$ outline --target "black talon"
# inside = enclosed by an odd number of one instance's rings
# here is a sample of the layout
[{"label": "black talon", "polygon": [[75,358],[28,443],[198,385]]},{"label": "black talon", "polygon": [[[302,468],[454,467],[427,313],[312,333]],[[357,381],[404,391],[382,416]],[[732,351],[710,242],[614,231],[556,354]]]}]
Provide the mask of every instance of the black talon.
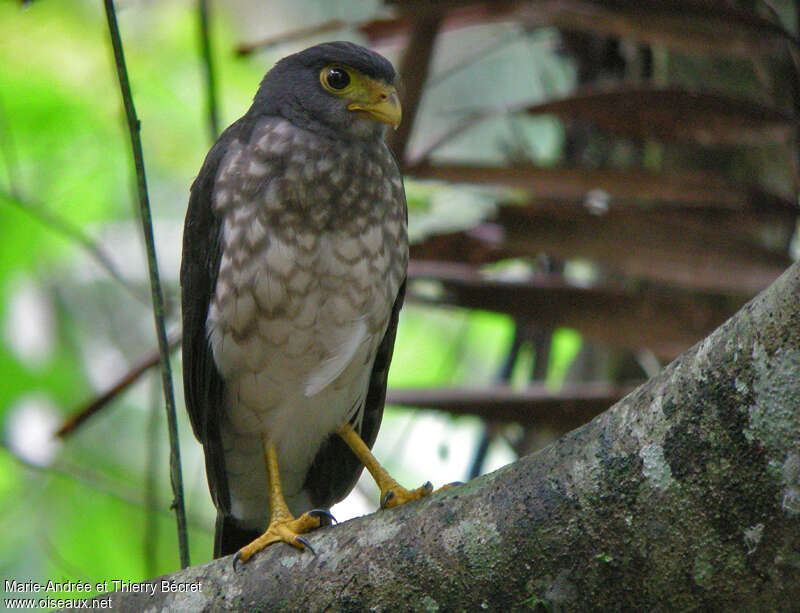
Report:
[{"label": "black talon", "polygon": [[[335,523],[339,523],[336,519],[328,510],[322,509],[313,509],[307,512],[310,516],[319,518],[321,521],[320,526],[329,526]],[[326,520],[328,521],[323,521],[323,519]]]},{"label": "black talon", "polygon": [[381,509],[385,509],[389,501],[394,497],[394,493],[393,490],[388,490],[381,499],[380,506]]},{"label": "black talon", "polygon": [[237,565],[239,562],[241,558],[241,550],[240,550],[238,551],[237,551],[233,558],[232,562],[234,571],[235,573],[237,570]]},{"label": "black talon", "polygon": [[300,543],[304,545],[306,548],[310,550],[312,554],[316,557],[317,555],[314,549],[311,545],[305,538],[299,536],[295,536],[295,541]]}]

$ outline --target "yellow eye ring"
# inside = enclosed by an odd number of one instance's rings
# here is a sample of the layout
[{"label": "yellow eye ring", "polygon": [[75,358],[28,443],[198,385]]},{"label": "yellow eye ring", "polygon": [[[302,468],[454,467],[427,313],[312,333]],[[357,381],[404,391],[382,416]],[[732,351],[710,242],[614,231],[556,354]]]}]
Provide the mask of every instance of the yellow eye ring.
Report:
[{"label": "yellow eye ring", "polygon": [[349,71],[339,66],[332,65],[323,69],[320,74],[320,81],[325,89],[333,93],[340,93],[346,90],[350,85],[352,81]]}]

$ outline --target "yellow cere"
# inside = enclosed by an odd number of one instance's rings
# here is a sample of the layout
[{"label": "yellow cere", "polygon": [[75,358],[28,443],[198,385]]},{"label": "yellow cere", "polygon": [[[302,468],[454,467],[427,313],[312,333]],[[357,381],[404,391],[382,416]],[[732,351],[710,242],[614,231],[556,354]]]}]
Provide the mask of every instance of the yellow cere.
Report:
[{"label": "yellow cere", "polygon": [[350,102],[348,109],[352,111],[360,111],[378,121],[392,125],[395,129],[399,126],[402,116],[402,109],[394,86],[379,80],[373,79],[349,67],[338,64],[332,64],[324,68],[320,73],[320,82],[325,90],[337,96],[343,97]]}]

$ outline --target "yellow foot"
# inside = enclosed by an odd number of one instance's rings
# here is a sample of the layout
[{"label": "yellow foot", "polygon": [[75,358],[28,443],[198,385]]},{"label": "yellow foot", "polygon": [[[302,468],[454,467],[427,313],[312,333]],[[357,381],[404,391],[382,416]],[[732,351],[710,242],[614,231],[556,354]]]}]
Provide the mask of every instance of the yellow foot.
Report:
[{"label": "yellow foot", "polygon": [[[365,442],[349,423],[345,423],[338,429],[338,433],[355,455],[365,466],[375,480],[381,492],[380,501],[380,509],[392,508],[428,496],[434,493],[432,485],[429,481],[419,488],[413,490],[409,490],[399,485],[397,481],[393,478],[389,474],[373,455]],[[453,483],[445,486],[439,490],[446,489],[457,483]]]},{"label": "yellow foot", "polygon": [[385,490],[381,492],[380,505],[381,509],[393,508],[412,501],[443,491],[461,483],[462,482],[455,482],[445,485],[434,491],[431,483],[427,482],[422,486],[413,490],[408,490],[395,482]]},{"label": "yellow foot", "polygon": [[297,518],[287,517],[289,518],[274,519],[263,534],[247,545],[243,547],[235,554],[233,564],[235,569],[238,562],[246,562],[256,553],[276,542],[284,542],[301,550],[306,549],[317,555],[309,542],[301,535],[319,527],[324,517],[328,521],[334,518],[325,510],[313,510],[303,514]]},{"label": "yellow foot", "polygon": [[431,483],[427,482],[422,486],[413,490],[409,490],[401,486],[395,482],[385,489],[381,491],[380,504],[381,509],[393,508],[412,501],[428,496],[433,493],[433,488]]}]

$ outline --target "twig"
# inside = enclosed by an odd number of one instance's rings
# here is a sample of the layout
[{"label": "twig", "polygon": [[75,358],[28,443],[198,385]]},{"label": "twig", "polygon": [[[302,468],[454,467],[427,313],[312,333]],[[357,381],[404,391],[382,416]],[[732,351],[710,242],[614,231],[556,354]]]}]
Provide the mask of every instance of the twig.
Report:
[{"label": "twig", "polygon": [[10,193],[16,198],[20,196],[20,187],[18,182],[19,172],[19,166],[12,132],[6,114],[2,98],[0,98],[0,152],[4,158],[6,171],[8,176],[8,184]]},{"label": "twig", "polygon": [[[480,438],[473,455],[472,461],[467,476],[468,481],[478,477],[481,473],[495,430],[494,424],[490,422],[484,422]],[[519,326],[515,325],[515,330],[511,345],[496,378],[496,382],[500,384],[509,384],[514,366],[516,363],[522,347],[523,335]]]},{"label": "twig", "polygon": [[454,122],[441,133],[422,145],[421,149],[408,159],[407,164],[408,169],[427,163],[431,155],[438,149],[483,120],[495,115],[507,112],[507,108],[500,109],[494,109],[483,112],[471,112]]},{"label": "twig", "polygon": [[[57,437],[63,438],[75,431],[81,424],[105,407],[119,395],[140,379],[143,374],[161,362],[161,353],[155,349],[151,354],[147,355],[127,372],[105,392],[95,398],[79,409],[65,421],[56,433]],[[180,344],[181,337],[179,333],[169,338],[169,348],[170,352],[174,351]]]},{"label": "twig", "polygon": [[[112,478],[89,466],[57,460],[52,464],[44,466],[32,462],[21,456],[4,441],[0,440],[0,450],[4,451],[20,466],[40,474],[67,479],[111,498],[131,507],[146,508],[147,503],[140,489],[126,487],[120,479],[116,477]],[[194,530],[210,533],[212,528],[205,522],[200,519],[190,517],[188,522]],[[168,514],[167,510],[160,506],[152,510],[163,516]]]},{"label": "twig", "polygon": [[159,392],[155,379],[148,381],[150,404],[148,410],[147,433],[145,442],[146,450],[145,478],[144,487],[145,511],[145,527],[143,533],[143,555],[147,577],[156,576],[159,523],[156,511],[159,507],[158,477],[159,477],[161,437],[159,435],[161,427],[160,419]]},{"label": "twig", "polygon": [[116,17],[113,0],[104,0],[104,4],[121,92],[126,114],[136,171],[139,205],[143,231],[147,252],[155,325],[161,359],[161,371],[170,446],[170,473],[173,496],[172,506],[176,515],[181,565],[184,569],[190,565],[179,446],[177,422],[172,377],[169,356],[169,347],[164,319],[164,300],[159,276],[151,216],[140,135],[140,124],[135,111],[123,53],[122,44]]},{"label": "twig", "polygon": [[368,39],[370,45],[383,45],[389,43],[391,39],[403,36],[408,29],[410,19],[405,15],[394,17],[378,17],[361,21],[347,21],[339,19],[335,19],[293,30],[283,31],[276,35],[268,37],[259,41],[239,44],[234,51],[242,57],[281,44],[295,42],[339,30],[356,31]]},{"label": "twig", "polygon": [[447,116],[462,115],[458,120],[454,122],[441,133],[422,146],[408,161],[407,166],[411,168],[427,163],[429,157],[442,146],[450,142],[458,136],[484,121],[499,115],[513,115],[523,111],[532,103],[521,101],[494,107],[462,108],[449,109]]},{"label": "twig", "polygon": [[236,49],[236,54],[242,56],[250,55],[257,50],[271,47],[278,44],[295,41],[340,29],[354,25],[342,20],[335,19],[310,26],[288,31],[256,42],[239,44]]},{"label": "twig", "polygon": [[4,158],[8,179],[8,191],[0,189],[0,198],[6,201],[50,229],[77,243],[103,268],[133,296],[142,303],[146,303],[146,297],[137,287],[125,280],[111,260],[95,241],[90,238],[80,227],[49,209],[42,203],[24,199],[19,179],[19,164],[12,131],[7,120],[2,98],[0,98],[0,152]]},{"label": "twig", "polygon": [[210,9],[208,0],[198,0],[200,46],[206,80],[206,101],[208,117],[208,126],[212,144],[219,137],[219,115],[215,69],[210,37]]},{"label": "twig", "polygon": [[125,279],[109,257],[101,247],[78,226],[74,224],[68,219],[57,214],[41,203],[21,198],[12,187],[12,191],[0,190],[0,198],[28,215],[43,225],[80,245],[108,274],[140,302],[146,303],[146,296],[134,285]]},{"label": "twig", "polygon": [[477,62],[514,41],[527,35],[525,31],[515,31],[505,36],[491,39],[488,43],[482,45],[475,49],[468,50],[464,56],[459,57],[453,62],[431,77],[428,84],[429,88],[440,84],[445,81],[458,72],[470,67]]}]

